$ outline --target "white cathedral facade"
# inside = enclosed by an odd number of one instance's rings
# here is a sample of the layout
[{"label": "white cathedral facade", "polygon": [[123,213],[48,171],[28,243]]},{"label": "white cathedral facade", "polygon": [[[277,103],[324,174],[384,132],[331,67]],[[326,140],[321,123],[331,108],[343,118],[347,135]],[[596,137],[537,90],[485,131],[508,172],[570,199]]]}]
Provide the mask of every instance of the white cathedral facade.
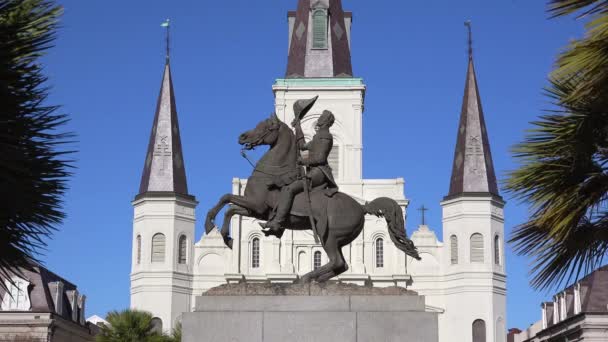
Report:
[{"label": "white cathedral facade", "polygon": [[[407,287],[426,297],[427,310],[439,312],[439,340],[464,342],[505,341],[506,305],[506,278],[504,262],[504,202],[498,192],[473,63],[470,55],[449,191],[441,203],[443,210],[443,235],[440,240],[427,226],[421,225],[409,235],[419,250],[421,261],[414,260],[396,248],[389,238],[385,219],[368,215],[363,231],[351,245],[344,247],[343,252],[350,269],[333,280],[363,285]],[[188,191],[170,68],[167,60],[139,192],[133,202],[134,212],[131,288],[131,307],[152,312],[167,331],[180,320],[181,313],[193,310],[195,297],[213,287],[230,282],[293,282],[298,277],[327,262],[325,253],[310,231],[286,231],[282,238],[265,237],[255,219],[235,215],[231,222],[231,235],[234,239],[233,249],[227,248],[216,229],[196,241],[195,230],[197,201]],[[297,10],[289,13],[289,56],[286,76],[276,80],[272,87],[275,97],[275,109],[279,118],[288,123],[293,119],[293,104],[295,100],[320,96],[301,124],[308,140],[312,137],[314,124],[324,109],[332,111],[337,119],[331,131],[335,142],[329,161],[340,189],[361,203],[383,196],[396,199],[407,217],[408,199],[404,194],[404,179],[362,179],[362,136],[366,86],[361,78],[353,77],[350,54],[351,13],[343,11],[341,0],[299,0]],[[243,194],[247,180],[235,178],[232,183],[232,194]]]}]

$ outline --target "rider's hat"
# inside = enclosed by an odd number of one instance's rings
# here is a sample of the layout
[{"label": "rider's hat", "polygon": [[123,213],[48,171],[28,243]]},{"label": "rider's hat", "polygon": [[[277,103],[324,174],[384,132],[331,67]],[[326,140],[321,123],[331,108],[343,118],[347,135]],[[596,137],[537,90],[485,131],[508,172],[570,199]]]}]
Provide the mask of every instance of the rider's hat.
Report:
[{"label": "rider's hat", "polygon": [[313,97],[315,98],[309,99],[305,99],[297,100],[294,104],[293,106],[294,112],[295,117],[299,120],[301,120],[305,115],[312,107],[318,98],[318,96]]}]

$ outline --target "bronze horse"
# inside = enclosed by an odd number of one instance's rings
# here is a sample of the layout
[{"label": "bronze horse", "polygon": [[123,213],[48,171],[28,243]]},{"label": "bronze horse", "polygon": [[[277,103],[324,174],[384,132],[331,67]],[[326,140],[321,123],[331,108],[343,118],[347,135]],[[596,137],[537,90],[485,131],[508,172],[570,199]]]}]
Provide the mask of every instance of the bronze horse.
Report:
[{"label": "bronze horse", "polygon": [[[323,282],[346,271],[348,266],[342,253],[342,247],[349,244],[359,235],[363,228],[366,213],[384,217],[387,221],[390,238],[397,247],[411,257],[420,259],[416,248],[406,235],[402,209],[394,199],[382,197],[362,205],[346,194],[339,192],[329,195],[323,190],[313,189],[310,194],[310,205],[302,199],[302,194],[297,195],[285,228],[296,230],[307,230],[312,229],[308,216],[311,208],[315,223],[317,235],[329,259],[328,263],[302,276],[300,282],[308,282],[312,281]],[[267,145],[271,147],[258,162],[252,174],[248,179],[243,196],[230,194],[225,194],[213,208],[208,212],[205,223],[205,229],[208,234],[215,226],[214,220],[220,210],[227,204],[231,204],[225,213],[221,233],[227,246],[232,248],[232,240],[229,234],[229,224],[233,215],[249,216],[261,220],[269,220],[281,188],[271,184],[280,184],[282,177],[288,177],[298,172],[297,157],[297,147],[292,129],[273,114],[270,118],[261,121],[255,128],[240,135],[239,143],[249,150],[261,145]]]}]

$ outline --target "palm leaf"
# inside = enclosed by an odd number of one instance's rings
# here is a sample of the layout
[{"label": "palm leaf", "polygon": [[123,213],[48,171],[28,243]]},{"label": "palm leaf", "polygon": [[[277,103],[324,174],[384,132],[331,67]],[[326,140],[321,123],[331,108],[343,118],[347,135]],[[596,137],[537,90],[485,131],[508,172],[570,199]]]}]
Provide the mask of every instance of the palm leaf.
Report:
[{"label": "palm leaf", "polygon": [[588,271],[601,263],[608,244],[606,206],[608,186],[606,143],[608,136],[608,113],[596,110],[595,103],[586,96],[575,102],[563,102],[578,85],[578,79],[574,77],[564,81],[554,79],[547,91],[547,96],[554,100],[556,107],[533,124],[534,128],[527,132],[525,141],[514,148],[514,155],[520,162],[520,168],[510,173],[506,185],[506,190],[514,194],[516,198],[531,204],[532,213],[530,220],[517,228],[510,239],[516,251],[533,259],[532,274],[532,285],[537,288],[546,288],[578,277],[582,271]]},{"label": "palm leaf", "polygon": [[61,207],[61,198],[66,189],[66,179],[69,175],[70,161],[66,158],[70,152],[62,149],[62,145],[68,142],[72,134],[57,131],[67,120],[67,115],[57,113],[58,107],[45,104],[49,92],[45,85],[47,79],[43,74],[39,59],[52,45],[57,27],[57,20],[62,10],[51,1],[37,0],[0,0],[0,145],[3,161],[0,165],[0,188],[3,192],[0,198],[0,277],[9,277],[11,273],[19,273],[19,267],[29,268],[46,245],[47,238],[64,217]]}]

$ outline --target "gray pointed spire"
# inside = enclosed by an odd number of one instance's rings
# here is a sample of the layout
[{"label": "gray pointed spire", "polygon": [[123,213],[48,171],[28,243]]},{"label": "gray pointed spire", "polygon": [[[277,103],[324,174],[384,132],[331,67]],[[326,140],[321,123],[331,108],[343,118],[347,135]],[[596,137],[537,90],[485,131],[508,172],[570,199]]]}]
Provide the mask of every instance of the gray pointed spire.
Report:
[{"label": "gray pointed spire", "polygon": [[176,106],[169,61],[167,60],[165,67],[153,125],[147,152],[139,190],[140,195],[151,192],[166,192],[188,195],[186,176],[177,115]]},{"label": "gray pointed spire", "polygon": [[299,0],[297,11],[289,12],[288,16],[290,27],[289,55],[286,76],[288,78],[342,77],[353,77],[350,49],[350,29],[352,21],[352,13],[343,11],[341,0]]},{"label": "gray pointed spire", "polygon": [[499,196],[496,178],[490,150],[490,145],[486,128],[474,67],[470,35],[469,36],[469,56],[464,95],[457,137],[457,141],[454,156],[454,161],[448,197],[469,194],[487,194]]}]

